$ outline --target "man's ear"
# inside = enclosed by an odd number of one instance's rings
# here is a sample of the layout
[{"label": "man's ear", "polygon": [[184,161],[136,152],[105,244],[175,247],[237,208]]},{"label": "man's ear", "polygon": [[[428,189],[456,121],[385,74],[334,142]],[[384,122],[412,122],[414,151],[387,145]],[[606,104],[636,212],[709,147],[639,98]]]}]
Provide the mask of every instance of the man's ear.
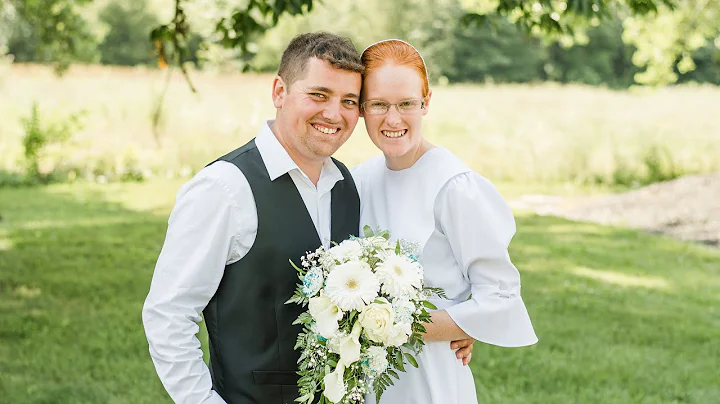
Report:
[{"label": "man's ear", "polygon": [[430,102],[432,94],[432,90],[428,90],[428,95],[424,98],[425,106],[422,112],[423,116],[427,114],[429,110]]},{"label": "man's ear", "polygon": [[276,108],[282,108],[285,98],[287,92],[287,88],[284,81],[280,76],[276,76],[273,82],[272,95],[273,103]]}]

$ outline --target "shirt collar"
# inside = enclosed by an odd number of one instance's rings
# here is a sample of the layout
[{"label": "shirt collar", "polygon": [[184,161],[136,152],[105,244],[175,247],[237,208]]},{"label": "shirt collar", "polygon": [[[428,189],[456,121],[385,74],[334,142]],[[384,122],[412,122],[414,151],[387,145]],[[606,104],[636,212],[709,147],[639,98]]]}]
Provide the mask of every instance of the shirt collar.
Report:
[{"label": "shirt collar", "polygon": [[[268,172],[271,181],[293,170],[300,172],[303,176],[307,177],[292,159],[282,145],[277,139],[270,127],[274,121],[270,120],[264,123],[255,139],[256,145]],[[329,156],[323,163],[320,180],[317,184],[328,182],[334,183],[345,178]]]}]

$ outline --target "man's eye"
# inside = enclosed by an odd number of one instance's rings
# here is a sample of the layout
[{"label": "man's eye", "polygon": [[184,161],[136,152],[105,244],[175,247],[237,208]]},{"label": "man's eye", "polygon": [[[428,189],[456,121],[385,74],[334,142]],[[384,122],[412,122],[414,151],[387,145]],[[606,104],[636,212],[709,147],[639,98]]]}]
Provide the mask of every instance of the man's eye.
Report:
[{"label": "man's eye", "polygon": [[309,94],[315,98],[323,99],[326,98],[324,94],[318,93],[311,93]]},{"label": "man's eye", "polygon": [[417,101],[413,100],[409,100],[407,101],[403,101],[399,103],[399,107],[402,108],[411,108],[416,106],[417,105]]},{"label": "man's eye", "polygon": [[353,106],[357,105],[357,102],[353,100],[345,100],[343,101],[346,105],[351,106]]}]

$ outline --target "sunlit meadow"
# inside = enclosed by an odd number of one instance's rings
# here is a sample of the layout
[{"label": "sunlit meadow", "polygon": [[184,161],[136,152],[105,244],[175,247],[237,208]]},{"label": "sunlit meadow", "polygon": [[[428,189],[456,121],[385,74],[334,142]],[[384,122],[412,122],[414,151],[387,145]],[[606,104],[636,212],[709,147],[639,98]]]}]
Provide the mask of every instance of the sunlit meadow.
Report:
[{"label": "sunlit meadow", "polygon": [[[643,178],[654,163],[664,173],[706,172],[720,169],[720,121],[715,117],[720,103],[720,88],[695,86],[621,92],[592,87],[542,84],[534,85],[452,85],[435,87],[424,132],[433,143],[450,148],[477,170],[495,181],[536,182],[614,183],[623,178]],[[168,79],[167,72],[147,69],[74,66],[64,78],[57,78],[48,67],[12,65],[0,77],[0,170],[22,172],[22,138],[24,134],[21,118],[29,115],[34,101],[38,103],[42,121],[60,121],[70,114],[83,112],[83,127],[67,142],[48,146],[41,161],[41,170],[69,172],[72,177],[114,177],[130,170],[146,177],[186,177],[217,157],[249,140],[264,120],[275,116],[270,97],[272,75],[191,73],[199,93],[193,94],[178,72]],[[377,152],[366,136],[361,119],[352,138],[338,153],[339,158],[352,166]]]}]

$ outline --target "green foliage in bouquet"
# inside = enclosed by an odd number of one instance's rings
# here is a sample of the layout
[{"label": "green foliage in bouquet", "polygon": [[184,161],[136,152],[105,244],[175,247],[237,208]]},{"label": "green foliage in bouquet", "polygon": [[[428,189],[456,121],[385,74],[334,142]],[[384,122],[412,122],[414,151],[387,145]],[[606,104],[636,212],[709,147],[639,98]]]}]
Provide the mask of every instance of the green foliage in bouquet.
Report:
[{"label": "green foliage in bouquet", "polygon": [[322,392],[318,403],[341,403],[355,404],[364,402],[364,395],[373,391],[378,401],[383,393],[405,369],[406,364],[417,367],[418,363],[415,357],[424,347],[425,323],[431,322],[430,309],[437,309],[428,299],[432,296],[446,297],[442,289],[424,287],[422,269],[415,256],[412,244],[399,240],[392,245],[388,231],[374,231],[366,225],[363,238],[352,237],[327,250],[322,247],[303,256],[301,266],[289,261],[298,273],[300,283],[292,297],[287,302],[309,307],[293,323],[303,327],[294,349],[302,351],[298,361],[299,395],[296,401],[308,404],[312,403],[317,392]]}]

